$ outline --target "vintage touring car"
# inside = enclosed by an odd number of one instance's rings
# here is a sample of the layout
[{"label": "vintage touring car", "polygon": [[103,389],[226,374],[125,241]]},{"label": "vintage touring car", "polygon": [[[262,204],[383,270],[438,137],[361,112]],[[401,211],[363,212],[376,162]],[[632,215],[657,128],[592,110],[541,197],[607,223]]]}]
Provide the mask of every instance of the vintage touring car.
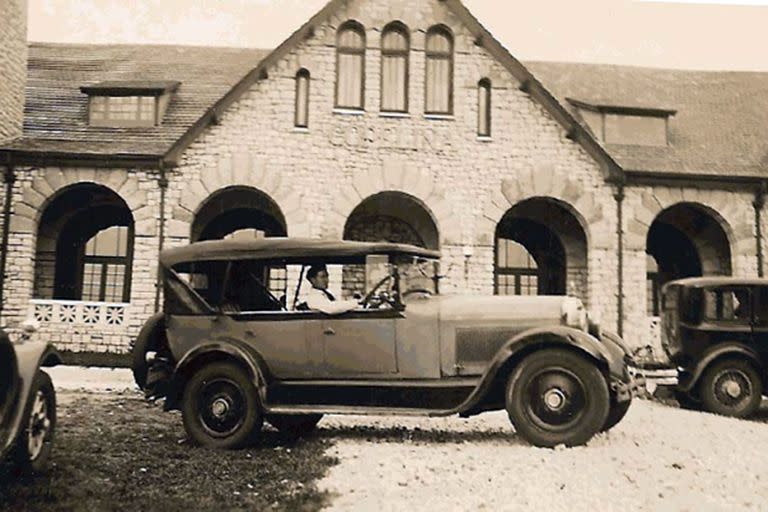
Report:
[{"label": "vintage touring car", "polygon": [[[164,251],[160,256],[165,311],[147,321],[134,344],[133,369],[137,384],[152,398],[164,398],[167,409],[180,409],[188,435],[195,443],[222,448],[242,447],[257,437],[265,420],[281,431],[300,433],[312,430],[323,414],[364,414],[445,416],[458,414],[465,417],[505,407],[518,434],[536,446],[579,445],[622,420],[640,383],[629,373],[630,356],[619,338],[590,327],[587,315],[579,299],[564,297],[515,297],[443,296],[439,294],[439,253],[409,245],[297,239],[265,239],[248,241],[210,241]],[[325,264],[336,294],[348,298],[362,293],[358,309],[333,315],[307,308],[304,298],[310,287],[306,270],[317,264]]]},{"label": "vintage touring car", "polygon": [[51,452],[56,420],[56,400],[55,393],[50,377],[40,368],[54,366],[61,363],[61,359],[53,347],[47,343],[28,341],[35,327],[31,323],[24,325],[17,342],[12,343],[7,333],[0,328],[0,454],[4,460],[7,455],[21,472],[30,473],[43,471],[47,466]]}]

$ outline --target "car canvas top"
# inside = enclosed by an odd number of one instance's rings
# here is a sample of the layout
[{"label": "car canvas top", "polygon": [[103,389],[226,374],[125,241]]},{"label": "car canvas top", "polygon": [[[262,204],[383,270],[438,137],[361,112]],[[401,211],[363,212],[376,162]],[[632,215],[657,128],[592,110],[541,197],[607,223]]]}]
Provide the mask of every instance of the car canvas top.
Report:
[{"label": "car canvas top", "polygon": [[387,255],[396,254],[434,259],[440,259],[440,252],[404,244],[356,242],[351,241],[290,238],[266,238],[257,240],[223,240],[199,242],[187,246],[165,250],[160,254],[160,262],[163,267],[172,267],[177,264],[199,261],[225,261],[243,259],[278,260],[295,260],[305,262],[316,258],[320,260],[333,259],[356,259],[363,258],[367,255]]}]

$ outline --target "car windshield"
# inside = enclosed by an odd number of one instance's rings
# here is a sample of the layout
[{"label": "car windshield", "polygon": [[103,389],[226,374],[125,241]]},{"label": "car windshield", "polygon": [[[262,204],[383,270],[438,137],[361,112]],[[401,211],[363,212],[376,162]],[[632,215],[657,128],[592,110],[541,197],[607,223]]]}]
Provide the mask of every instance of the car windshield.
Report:
[{"label": "car windshield", "polygon": [[408,258],[399,258],[396,262],[396,267],[399,275],[401,295],[405,295],[410,293],[423,292],[436,295],[439,291],[439,262],[432,259],[410,257]]}]

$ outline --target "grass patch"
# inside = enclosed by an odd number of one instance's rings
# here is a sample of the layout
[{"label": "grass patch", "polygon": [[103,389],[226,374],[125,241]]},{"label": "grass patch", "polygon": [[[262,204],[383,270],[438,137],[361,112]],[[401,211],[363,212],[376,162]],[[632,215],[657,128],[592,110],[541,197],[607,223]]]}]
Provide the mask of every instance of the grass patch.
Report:
[{"label": "grass patch", "polygon": [[63,510],[94,511],[117,510],[208,511],[237,510],[319,510],[329,498],[314,485],[337,460],[324,454],[329,441],[313,436],[303,439],[290,439],[266,427],[260,443],[252,448],[239,451],[216,451],[188,445],[179,413],[164,413],[159,405],[147,403],[133,393],[107,395],[59,393],[58,422],[51,468],[47,474],[27,479],[17,478],[9,467],[0,468],[0,510],[45,512]]}]

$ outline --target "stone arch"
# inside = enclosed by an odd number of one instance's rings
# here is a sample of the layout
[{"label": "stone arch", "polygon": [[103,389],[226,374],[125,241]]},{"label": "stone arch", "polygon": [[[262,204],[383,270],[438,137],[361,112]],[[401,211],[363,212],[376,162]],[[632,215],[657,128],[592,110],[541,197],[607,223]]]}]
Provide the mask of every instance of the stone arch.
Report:
[{"label": "stone arch", "polygon": [[615,230],[610,229],[610,219],[604,214],[602,202],[593,192],[586,190],[580,181],[553,167],[539,167],[520,171],[516,177],[503,179],[500,187],[493,191],[488,199],[476,233],[476,241],[478,245],[492,246],[497,226],[510,209],[523,200],[535,198],[548,198],[555,201],[572,213],[582,227],[591,247],[602,248],[609,248],[614,245],[611,236]]},{"label": "stone arch", "polygon": [[115,302],[129,302],[135,228],[134,215],[126,201],[113,190],[106,186],[89,182],[80,182],[61,189],[44,202],[38,216],[33,291],[35,297],[49,299],[85,300]]},{"label": "stone arch", "polygon": [[397,159],[392,159],[384,162],[382,166],[354,173],[351,181],[341,186],[332,206],[329,221],[323,233],[330,238],[343,238],[344,229],[351,214],[363,201],[380,193],[401,193],[411,197],[421,203],[430,214],[439,234],[439,245],[462,243],[462,221],[454,211],[452,204],[446,197],[445,189],[437,183],[429,169],[418,169],[410,163]]},{"label": "stone arch", "polygon": [[44,169],[22,192],[22,202],[15,205],[11,229],[16,232],[36,233],[43,213],[52,200],[70,187],[80,184],[91,184],[108,189],[122,199],[130,210],[134,220],[136,234],[155,236],[157,227],[156,212],[148,204],[147,192],[139,188],[137,178],[129,176],[128,171],[120,169],[69,169],[65,171],[60,168],[50,167]]},{"label": "stone arch", "polygon": [[755,228],[752,208],[744,208],[744,202],[737,194],[713,190],[658,187],[642,192],[639,202],[635,205],[633,215],[627,218],[625,241],[627,249],[645,250],[648,233],[653,223],[662,212],[680,204],[686,204],[705,213],[715,221],[724,232],[731,250],[731,268],[736,267],[734,259],[738,255],[752,257],[756,256]]},{"label": "stone arch", "polygon": [[196,213],[212,195],[222,190],[234,187],[245,187],[257,190],[267,195],[279,208],[284,218],[288,237],[305,237],[310,235],[310,226],[306,208],[303,204],[303,197],[299,192],[282,173],[269,167],[264,159],[252,153],[234,153],[220,156],[214,168],[201,171],[200,177],[189,182],[183,191],[179,203],[174,207],[168,227],[169,235],[181,238],[188,237]]},{"label": "stone arch", "polygon": [[287,233],[285,217],[276,202],[268,195],[259,190],[250,187],[235,186],[223,188],[215,192],[204,201],[194,213],[194,219],[191,225],[190,240],[194,242],[204,240],[220,239],[235,231],[243,229],[257,229],[264,232],[266,237],[285,237]]},{"label": "stone arch", "polygon": [[[520,284],[518,280],[535,278],[536,286],[528,291],[543,295],[566,295],[576,296],[586,300],[588,295],[588,238],[586,222],[573,207],[562,201],[546,197],[527,198],[516,204],[508,210],[499,222],[495,230],[495,280],[494,287],[497,293],[510,293],[509,282],[510,276],[514,278],[516,289]],[[510,242],[517,247],[516,252],[525,251],[536,264],[527,268],[520,268],[519,262],[509,261]]]},{"label": "stone arch", "polygon": [[347,240],[368,241],[378,241],[383,240],[399,243],[406,243],[436,250],[440,249],[440,237],[436,222],[433,215],[425,204],[410,194],[389,191],[378,193],[363,200],[351,213],[345,225],[343,238]]}]

